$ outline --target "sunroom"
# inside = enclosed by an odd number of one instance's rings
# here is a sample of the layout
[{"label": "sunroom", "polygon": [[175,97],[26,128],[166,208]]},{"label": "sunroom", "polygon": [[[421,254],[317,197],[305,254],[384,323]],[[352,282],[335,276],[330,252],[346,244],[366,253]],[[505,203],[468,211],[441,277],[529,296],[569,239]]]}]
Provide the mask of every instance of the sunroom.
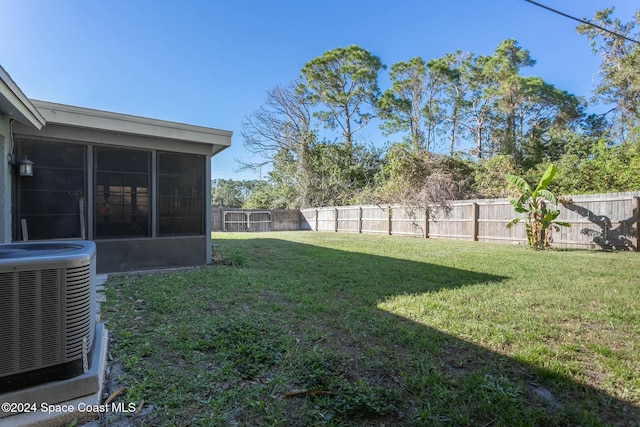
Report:
[{"label": "sunroom", "polygon": [[[76,239],[94,240],[97,248],[97,272],[116,272],[203,265],[211,260],[210,234],[211,230],[210,205],[211,157],[231,145],[231,132],[215,129],[28,99],[45,123],[40,129],[23,121],[11,121],[11,157],[15,166],[11,174],[11,235],[13,241]],[[18,165],[31,166],[32,172],[21,170]]]}]

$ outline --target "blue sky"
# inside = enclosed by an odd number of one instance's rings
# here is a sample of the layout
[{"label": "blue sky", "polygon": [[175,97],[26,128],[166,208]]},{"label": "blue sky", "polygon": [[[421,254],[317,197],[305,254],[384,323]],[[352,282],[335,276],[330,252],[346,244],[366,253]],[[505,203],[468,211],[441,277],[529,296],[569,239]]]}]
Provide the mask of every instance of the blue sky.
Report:
[{"label": "blue sky", "polygon": [[[295,79],[306,62],[330,49],[356,44],[379,56],[386,66],[418,56],[428,60],[458,50],[489,55],[502,40],[514,37],[538,62],[527,74],[539,76],[559,88],[584,97],[590,96],[599,63],[586,38],[575,33],[575,22],[542,9],[522,0],[350,0],[325,0],[321,2],[280,0],[175,1],[155,0],[0,0],[3,16],[0,32],[0,63],[30,98],[211,127],[234,131],[231,147],[213,159],[213,178],[253,179],[259,177],[250,173],[237,174],[236,158],[247,158],[240,135],[242,118],[262,105],[267,90]],[[613,6],[622,22],[631,21],[636,7],[629,0],[539,0],[539,2],[581,18],[591,18],[596,10]],[[360,137],[378,145],[386,142],[375,126],[360,132]],[[387,80],[384,74],[379,84],[384,91]]]}]

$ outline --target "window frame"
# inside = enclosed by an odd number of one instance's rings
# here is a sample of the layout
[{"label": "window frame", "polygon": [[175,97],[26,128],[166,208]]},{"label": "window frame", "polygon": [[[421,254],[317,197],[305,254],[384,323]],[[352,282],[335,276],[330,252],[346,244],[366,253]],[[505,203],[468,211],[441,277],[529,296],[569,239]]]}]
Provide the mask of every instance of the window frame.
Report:
[{"label": "window frame", "polygon": [[[206,206],[206,184],[204,180],[206,171],[205,162],[205,156],[197,154],[159,150],[156,153],[157,158],[156,163],[156,188],[157,193],[156,200],[156,222],[157,220],[156,233],[157,237],[201,236],[206,234],[206,215],[204,210]],[[198,181],[199,192],[198,197],[181,195],[177,196],[178,201],[192,200],[196,199],[200,201],[198,212],[198,230],[192,230],[184,232],[178,232],[175,230],[167,232],[162,230],[163,225],[162,222],[163,218],[184,219],[195,218],[195,215],[169,215],[163,214],[161,206],[163,198],[162,177],[190,177]],[[184,157],[197,160],[198,164],[198,175],[186,175],[183,171],[171,173],[162,172],[163,155]]]},{"label": "window frame", "polygon": [[[16,219],[12,220],[14,241],[26,238],[22,234],[21,220],[27,217],[77,217],[78,235],[72,234],[42,236],[42,234],[34,234],[34,227],[29,228],[29,223],[27,222],[28,238],[32,240],[51,240],[82,239],[87,238],[88,232],[87,222],[88,216],[89,193],[88,166],[89,148],[87,144],[76,142],[65,142],[57,140],[45,139],[28,135],[24,136],[15,136],[16,155],[20,158],[24,155],[35,161],[34,175],[47,171],[61,171],[82,174],[81,188],[62,188],[57,187],[51,188],[29,188],[29,181],[35,177],[18,177],[13,182],[12,196],[14,204],[13,214]],[[39,193],[58,194],[66,193],[73,199],[72,193],[76,193],[77,202],[82,201],[82,205],[78,204],[78,213],[46,211],[44,209],[39,213],[25,213],[25,204],[23,198],[28,193],[35,194]],[[25,144],[41,144],[45,150],[55,150],[57,146],[64,146],[76,150],[81,159],[81,167],[44,165],[32,151],[25,147]]]},{"label": "window frame", "polygon": [[[100,240],[124,239],[147,238],[152,238],[152,223],[154,214],[153,191],[152,187],[153,177],[153,150],[138,149],[99,145],[93,145],[93,240]],[[123,211],[117,214],[123,219],[121,223],[125,228],[125,224],[133,224],[136,222],[124,221],[126,216],[146,217],[146,222],[145,233],[139,233],[105,234],[101,235],[99,229],[99,216],[105,214],[101,212],[100,201],[102,198],[101,194],[110,193],[112,191],[98,191],[99,181],[99,175],[102,174],[116,174],[122,176],[126,175],[131,176],[146,176],[146,196],[147,200],[146,207],[147,210],[146,215],[129,213],[125,212],[126,205],[124,203],[114,206],[121,206]],[[100,151],[122,152],[125,156],[128,153],[138,153],[143,154],[146,158],[146,172],[124,170],[104,169],[99,169]],[[123,201],[127,194],[131,197],[138,192],[128,191],[130,192],[121,191]],[[121,185],[122,188],[131,188],[132,186]],[[107,209],[111,209],[111,204],[107,204]],[[110,201],[104,200],[103,205]],[[133,211],[133,204],[130,206]]]}]

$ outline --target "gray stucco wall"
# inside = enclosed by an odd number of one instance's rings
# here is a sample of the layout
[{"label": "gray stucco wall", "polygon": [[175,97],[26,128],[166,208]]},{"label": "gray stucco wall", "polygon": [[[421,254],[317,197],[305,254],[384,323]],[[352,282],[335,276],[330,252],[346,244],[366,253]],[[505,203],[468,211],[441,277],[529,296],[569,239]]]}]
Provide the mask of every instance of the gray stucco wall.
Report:
[{"label": "gray stucco wall", "polygon": [[200,266],[209,263],[210,259],[204,258],[207,251],[206,246],[210,246],[210,238],[206,236],[187,236],[183,237],[100,240],[95,241],[97,249],[97,273],[110,273],[163,268],[193,266]]}]

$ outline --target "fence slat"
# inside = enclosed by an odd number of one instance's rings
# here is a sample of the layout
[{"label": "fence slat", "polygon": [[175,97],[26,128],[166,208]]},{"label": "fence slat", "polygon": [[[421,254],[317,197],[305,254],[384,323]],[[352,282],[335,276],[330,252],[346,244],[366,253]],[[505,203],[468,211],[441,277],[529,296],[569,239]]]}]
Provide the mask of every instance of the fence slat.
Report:
[{"label": "fence slat", "polygon": [[636,252],[640,251],[640,196],[635,195],[634,198],[635,225],[635,250]]}]

